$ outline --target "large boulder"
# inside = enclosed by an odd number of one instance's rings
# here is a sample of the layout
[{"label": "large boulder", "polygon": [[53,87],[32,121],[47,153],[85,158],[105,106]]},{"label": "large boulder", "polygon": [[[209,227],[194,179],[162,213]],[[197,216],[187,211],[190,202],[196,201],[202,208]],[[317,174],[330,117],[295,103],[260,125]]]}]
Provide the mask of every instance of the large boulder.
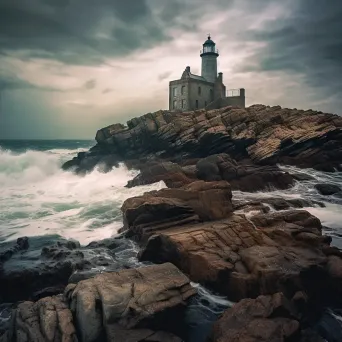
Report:
[{"label": "large boulder", "polygon": [[[93,278],[81,281],[77,285],[71,284],[67,287],[65,293],[70,302],[70,306],[79,330],[82,342],[109,341],[125,342],[126,341],[137,342],[146,340],[151,341],[169,342],[173,341],[177,342],[181,340],[170,334],[170,330],[175,332],[180,324],[187,299],[196,294],[196,290],[189,284],[189,279],[170,263],[156,265],[134,269],[123,270],[119,272],[100,274]],[[161,332],[166,329],[169,332]]]},{"label": "large boulder", "polygon": [[210,341],[213,342],[232,342],[241,341],[256,342],[261,341],[284,342],[292,340],[298,340],[300,336],[300,326],[295,309],[290,302],[286,299],[282,293],[277,293],[271,296],[260,296],[255,299],[243,299],[225,312],[219,320],[214,325]]},{"label": "large boulder", "polygon": [[124,223],[125,228],[130,236],[135,236],[139,239],[146,238],[155,232],[169,227],[181,225],[187,223],[221,219],[228,216],[232,211],[232,204],[231,202],[232,194],[230,186],[226,181],[211,182],[197,181],[181,188],[175,189],[164,189],[147,193],[141,196],[130,198],[125,201],[122,208]]}]

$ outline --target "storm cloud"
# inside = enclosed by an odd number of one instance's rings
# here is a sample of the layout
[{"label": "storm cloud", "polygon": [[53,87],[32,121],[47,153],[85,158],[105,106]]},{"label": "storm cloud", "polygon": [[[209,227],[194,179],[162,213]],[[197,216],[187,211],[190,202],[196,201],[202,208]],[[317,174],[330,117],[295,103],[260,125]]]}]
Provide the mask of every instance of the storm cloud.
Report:
[{"label": "storm cloud", "polygon": [[241,36],[244,40],[255,41],[266,44],[254,53],[251,59],[255,64],[245,64],[242,70],[268,71],[282,71],[304,75],[308,85],[319,89],[327,96],[341,96],[342,92],[342,4],[340,0],[319,1],[311,0],[297,0],[291,2],[290,12],[286,17],[271,21],[263,29],[243,32]]},{"label": "storm cloud", "polygon": [[168,82],[179,77],[186,66],[190,64],[193,74],[201,71],[199,52],[208,32],[212,35],[220,52],[219,71],[223,71],[226,88],[246,88],[247,104],[260,103],[306,109],[310,108],[342,114],[342,24],[342,4],[340,0],[317,1],[307,0],[130,0],[0,0],[0,138],[34,137],[69,138],[91,138],[99,127],[118,121],[124,122],[134,116],[168,107]]}]

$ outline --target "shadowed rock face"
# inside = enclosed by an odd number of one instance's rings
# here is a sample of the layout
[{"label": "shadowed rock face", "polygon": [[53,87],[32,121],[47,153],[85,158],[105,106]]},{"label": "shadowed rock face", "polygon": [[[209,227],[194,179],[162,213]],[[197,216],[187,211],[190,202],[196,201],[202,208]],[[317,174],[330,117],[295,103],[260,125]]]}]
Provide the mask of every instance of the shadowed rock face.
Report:
[{"label": "shadowed rock face", "polygon": [[295,309],[289,301],[284,297],[282,293],[277,293],[271,296],[260,296],[255,299],[244,299],[225,312],[223,316],[215,323],[210,341],[213,342],[225,342],[246,341],[250,342],[265,341],[284,342],[299,337],[299,328],[298,315]]},{"label": "shadowed rock face", "polygon": [[322,113],[310,110],[305,111],[301,110],[282,108],[278,106],[271,107],[262,105],[254,105],[248,108],[227,107],[209,111],[201,110],[185,113],[172,113],[168,111],[160,111],[142,116],[128,122],[128,128],[121,125],[112,125],[98,131],[96,137],[98,146],[87,154],[83,154],[65,166],[67,168],[73,165],[81,169],[88,169],[97,163],[106,162],[107,157],[109,165],[115,165],[114,160],[121,160],[138,159],[142,157],[151,155],[163,159],[170,159],[177,161],[195,157],[201,158],[220,153],[227,153],[232,157],[238,160],[249,158],[256,164],[268,164],[283,163],[296,165],[302,167],[313,167],[320,170],[333,171],[335,167],[339,168],[342,158],[342,118],[336,115]]}]

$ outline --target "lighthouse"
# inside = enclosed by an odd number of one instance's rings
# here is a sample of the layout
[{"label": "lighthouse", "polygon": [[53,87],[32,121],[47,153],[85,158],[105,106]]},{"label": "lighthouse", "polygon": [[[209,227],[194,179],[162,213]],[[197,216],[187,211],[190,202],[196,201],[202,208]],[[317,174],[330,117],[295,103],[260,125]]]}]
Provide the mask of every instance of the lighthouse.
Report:
[{"label": "lighthouse", "polygon": [[223,72],[218,73],[217,60],[219,54],[215,43],[208,34],[208,38],[204,43],[200,55],[202,64],[201,69],[201,75],[197,75],[191,72],[190,66],[186,66],[185,70],[183,71],[180,79],[169,81],[169,107],[171,111],[183,111],[183,112],[205,108],[207,110],[221,108],[227,106],[234,106],[245,107],[245,89],[242,88],[229,91],[230,96],[227,96],[226,88],[223,82]]},{"label": "lighthouse", "polygon": [[208,34],[208,39],[204,42],[203,47],[201,51],[200,56],[202,58],[202,62],[201,75],[204,79],[208,81],[208,82],[215,83],[217,76],[217,59],[219,55],[217,48],[216,50],[216,45],[209,35]]}]

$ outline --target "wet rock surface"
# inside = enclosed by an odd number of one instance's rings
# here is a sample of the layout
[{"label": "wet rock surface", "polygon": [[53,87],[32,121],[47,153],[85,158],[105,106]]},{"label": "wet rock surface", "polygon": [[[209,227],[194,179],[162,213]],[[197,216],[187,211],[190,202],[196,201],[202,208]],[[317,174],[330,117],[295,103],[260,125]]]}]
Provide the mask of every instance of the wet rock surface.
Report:
[{"label": "wet rock surface", "polygon": [[337,193],[342,191],[341,187],[333,184],[316,184],[315,187],[322,195],[333,195]]},{"label": "wet rock surface", "polygon": [[[129,257],[129,246],[132,242],[122,239],[110,239],[94,243],[82,248],[78,242],[65,240],[54,236],[51,243],[47,237],[26,239],[25,246],[28,244],[31,246],[17,252],[3,262],[0,271],[0,302],[15,302],[19,300],[36,300],[45,296],[49,296],[61,293],[67,284],[70,278],[73,282],[92,277],[101,271],[115,271],[122,268],[131,267],[129,260],[118,260],[115,253],[123,249],[128,251],[127,257]],[[9,250],[17,249],[18,244]],[[133,249],[131,254],[135,255],[136,253]]]}]

